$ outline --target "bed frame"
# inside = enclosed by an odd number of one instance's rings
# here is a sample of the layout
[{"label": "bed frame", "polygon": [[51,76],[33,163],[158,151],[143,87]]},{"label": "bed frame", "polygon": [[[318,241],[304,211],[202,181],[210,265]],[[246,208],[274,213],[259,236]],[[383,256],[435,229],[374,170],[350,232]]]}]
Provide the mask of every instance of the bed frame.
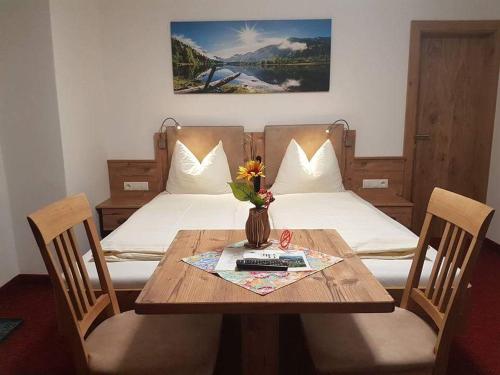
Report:
[{"label": "bed frame", "polygon": [[[356,130],[345,131],[342,127],[335,127],[330,133],[325,133],[330,124],[308,124],[304,125],[266,125],[264,132],[244,132],[243,126],[185,126],[179,130],[169,126],[166,134],[154,133],[155,160],[108,160],[108,168],[111,194],[111,198],[127,198],[139,200],[151,199],[165,189],[170,163],[175,143],[178,139],[187,146],[200,160],[222,139],[233,178],[238,166],[250,159],[252,149],[261,156],[266,164],[266,186],[270,186],[275,179],[281,160],[292,137],[303,147],[309,158],[328,137],[332,141],[341,169],[344,185],[347,189],[356,190],[362,188],[362,180],[366,178],[388,178],[389,188],[399,195],[403,193],[404,157],[355,157]],[[133,308],[133,303],[138,294],[138,290],[118,290],[117,292],[122,308],[127,309]],[[134,191],[123,191],[123,181],[148,181],[150,189],[146,192]],[[401,297],[403,288],[387,288],[397,302]]]},{"label": "bed frame", "polygon": [[[200,160],[222,139],[233,179],[239,165],[251,158],[252,151],[261,156],[266,164],[266,186],[273,185],[281,160],[292,137],[301,145],[309,158],[328,137],[332,141],[340,167],[344,185],[348,189],[355,191],[361,189],[363,179],[372,178],[386,178],[389,182],[389,187],[398,195],[403,195],[405,157],[355,157],[356,130],[347,131],[340,127],[335,128],[329,133],[325,132],[331,124],[307,124],[305,125],[274,125],[266,126],[264,132],[244,132],[243,126],[190,126],[177,130],[173,127],[169,127],[166,134],[154,133],[155,160],[108,160],[108,166],[111,194],[112,198],[151,199],[165,189],[172,154],[176,140],[183,142]],[[130,289],[117,289],[116,292],[122,311],[131,310],[140,290]],[[150,190],[146,192],[123,191],[123,181],[149,181]],[[388,287],[387,290],[399,305],[405,287]],[[470,287],[466,299],[470,299]],[[467,310],[463,312],[464,317],[468,314]],[[465,329],[465,325],[461,325],[461,329]],[[470,307],[470,302],[465,305]]]}]

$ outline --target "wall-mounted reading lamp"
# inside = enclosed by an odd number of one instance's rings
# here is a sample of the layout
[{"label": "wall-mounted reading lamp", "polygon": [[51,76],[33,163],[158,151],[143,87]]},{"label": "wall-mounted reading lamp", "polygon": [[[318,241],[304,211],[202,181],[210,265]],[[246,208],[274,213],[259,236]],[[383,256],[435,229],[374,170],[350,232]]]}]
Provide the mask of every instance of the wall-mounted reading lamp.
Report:
[{"label": "wall-mounted reading lamp", "polygon": [[343,126],[345,131],[344,134],[344,138],[343,142],[345,146],[349,146],[347,143],[347,133],[350,129],[350,127],[347,121],[343,119],[339,119],[335,121],[324,131],[329,135],[335,128],[342,125]]},{"label": "wall-mounted reading lamp", "polygon": [[168,121],[173,121],[173,124],[170,126],[174,126],[176,130],[180,130],[182,127],[177,120],[172,117],[168,117],[163,120],[159,130],[160,135],[159,138],[159,148],[161,149],[165,149],[166,147],[166,134],[168,125],[167,124]]}]

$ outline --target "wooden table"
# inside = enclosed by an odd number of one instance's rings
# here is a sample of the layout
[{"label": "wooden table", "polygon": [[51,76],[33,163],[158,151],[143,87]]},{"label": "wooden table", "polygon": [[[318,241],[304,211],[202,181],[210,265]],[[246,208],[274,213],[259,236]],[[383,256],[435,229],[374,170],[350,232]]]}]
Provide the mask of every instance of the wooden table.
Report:
[{"label": "wooden table", "polygon": [[[293,243],[299,245],[344,258],[344,261],[269,294],[262,296],[180,261],[184,257],[220,248],[245,238],[244,230],[181,230],[177,235],[165,256],[136,300],[135,309],[138,314],[161,314],[206,313],[241,314],[243,370],[245,374],[277,374],[279,367],[278,358],[279,314],[302,313],[333,313],[390,312],[394,310],[394,301],[384,288],[376,279],[335,230],[293,230]],[[273,230],[270,238],[279,238],[281,231]]]}]

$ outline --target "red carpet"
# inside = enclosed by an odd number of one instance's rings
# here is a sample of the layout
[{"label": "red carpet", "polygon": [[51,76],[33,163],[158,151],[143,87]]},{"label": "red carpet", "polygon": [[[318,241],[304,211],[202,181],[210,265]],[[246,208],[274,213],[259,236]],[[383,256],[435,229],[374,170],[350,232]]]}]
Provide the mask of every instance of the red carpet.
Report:
[{"label": "red carpet", "polygon": [[[0,343],[0,375],[70,374],[74,373],[68,348],[58,334],[56,322],[54,301],[50,284],[46,277],[20,275],[0,289],[0,317],[22,318],[25,322],[9,336],[6,341]],[[481,254],[473,279],[472,310],[465,333],[456,338],[451,354],[448,375],[500,375],[500,253],[486,246]]]},{"label": "red carpet", "polygon": [[6,340],[0,343],[0,374],[5,375],[72,374],[74,372],[70,354],[62,338],[58,335],[54,300],[50,283],[47,276],[31,276],[19,275],[0,289],[0,317],[20,318],[24,320],[22,326],[13,331]]},{"label": "red carpet", "polygon": [[485,245],[481,254],[472,279],[472,310],[467,323],[465,332],[456,338],[450,355],[449,374],[459,374],[500,375],[500,252],[498,247],[494,249]]}]

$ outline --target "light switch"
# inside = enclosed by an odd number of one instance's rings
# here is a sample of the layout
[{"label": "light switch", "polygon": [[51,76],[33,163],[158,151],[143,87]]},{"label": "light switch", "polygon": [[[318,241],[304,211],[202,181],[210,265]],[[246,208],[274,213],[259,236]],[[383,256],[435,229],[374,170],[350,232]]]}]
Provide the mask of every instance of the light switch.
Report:
[{"label": "light switch", "polygon": [[124,190],[127,191],[148,191],[149,189],[149,183],[146,181],[140,181],[136,182],[124,182]]},{"label": "light switch", "polygon": [[388,179],[363,179],[363,188],[369,189],[370,188],[388,188]]}]

